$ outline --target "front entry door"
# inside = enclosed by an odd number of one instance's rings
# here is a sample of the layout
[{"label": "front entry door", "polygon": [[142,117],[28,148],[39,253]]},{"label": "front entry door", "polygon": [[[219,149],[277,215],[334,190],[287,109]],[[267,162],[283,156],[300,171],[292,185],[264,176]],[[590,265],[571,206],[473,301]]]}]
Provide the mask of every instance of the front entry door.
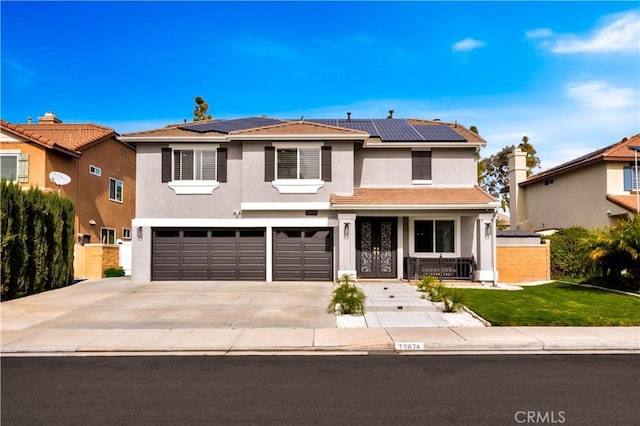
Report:
[{"label": "front entry door", "polygon": [[356,222],[357,234],[357,260],[358,276],[362,278],[396,278],[397,238],[397,218],[365,218],[358,218]]}]

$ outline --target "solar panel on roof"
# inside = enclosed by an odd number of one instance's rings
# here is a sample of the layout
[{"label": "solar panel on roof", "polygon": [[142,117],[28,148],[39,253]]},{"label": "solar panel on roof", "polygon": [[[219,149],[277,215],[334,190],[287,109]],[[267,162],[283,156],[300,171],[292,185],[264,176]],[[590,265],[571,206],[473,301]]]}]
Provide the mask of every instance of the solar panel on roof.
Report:
[{"label": "solar panel on roof", "polygon": [[226,120],[215,120],[202,123],[191,124],[178,127],[181,129],[200,133],[213,132],[229,133],[229,132],[249,129],[284,123],[284,121],[265,117],[249,117],[251,118],[246,118]]},{"label": "solar panel on roof", "polygon": [[383,141],[417,141],[422,140],[421,136],[405,119],[376,119],[372,121],[377,129],[380,136]]},{"label": "solar panel on roof", "polygon": [[437,124],[435,125],[413,125],[416,131],[423,137],[425,141],[436,142],[448,142],[467,141],[464,137],[448,126],[443,124]]}]

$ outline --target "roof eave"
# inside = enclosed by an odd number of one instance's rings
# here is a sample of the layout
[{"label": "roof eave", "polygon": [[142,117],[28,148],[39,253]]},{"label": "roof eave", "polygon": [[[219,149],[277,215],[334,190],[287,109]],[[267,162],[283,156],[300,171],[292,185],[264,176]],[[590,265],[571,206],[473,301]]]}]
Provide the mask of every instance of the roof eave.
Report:
[{"label": "roof eave", "polygon": [[229,141],[237,140],[240,141],[286,141],[293,140],[297,141],[304,140],[320,140],[327,141],[331,140],[350,141],[358,140],[359,141],[365,141],[369,136],[368,134],[360,134],[354,133],[352,134],[232,134],[228,135]]},{"label": "roof eave", "polygon": [[364,148],[441,148],[479,148],[484,147],[487,143],[477,142],[438,142],[422,141],[400,142],[369,142],[365,141]]},{"label": "roof eave", "polygon": [[219,135],[217,136],[201,136],[199,137],[189,136],[121,136],[117,137],[120,141],[130,143],[143,143],[147,142],[149,143],[172,142],[186,142],[190,143],[199,142],[228,142],[226,135]]},{"label": "roof eave", "polygon": [[474,204],[467,203],[463,204],[377,204],[337,203],[331,203],[331,209],[334,210],[356,209],[359,210],[428,210],[432,211],[439,210],[494,210],[501,206],[499,202],[488,202],[490,203]]}]

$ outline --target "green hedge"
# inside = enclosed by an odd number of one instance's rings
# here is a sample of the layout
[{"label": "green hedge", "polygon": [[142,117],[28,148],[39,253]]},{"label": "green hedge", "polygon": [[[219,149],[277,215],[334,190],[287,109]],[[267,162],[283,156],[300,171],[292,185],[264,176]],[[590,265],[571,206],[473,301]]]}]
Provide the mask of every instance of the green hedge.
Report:
[{"label": "green hedge", "polygon": [[573,227],[562,229],[547,238],[551,241],[550,247],[551,279],[557,279],[570,278],[579,279],[584,278],[587,273],[584,262],[583,255],[580,250],[580,242],[591,235],[590,231],[582,227]]},{"label": "green hedge", "polygon": [[71,200],[52,194],[46,194],[37,189],[32,188],[28,191],[22,191],[18,185],[1,180],[0,185],[1,214],[0,221],[1,240],[0,247],[1,286],[0,291],[1,299],[6,300],[69,285],[73,282],[74,234],[74,226],[75,208]]}]

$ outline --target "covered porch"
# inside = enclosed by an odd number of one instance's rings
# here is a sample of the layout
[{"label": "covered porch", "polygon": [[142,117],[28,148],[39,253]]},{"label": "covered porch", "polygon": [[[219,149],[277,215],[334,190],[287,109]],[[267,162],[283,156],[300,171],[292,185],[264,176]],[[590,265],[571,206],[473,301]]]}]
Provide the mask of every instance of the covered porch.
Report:
[{"label": "covered porch", "polygon": [[348,274],[359,279],[414,279],[428,274],[443,279],[456,279],[491,282],[497,280],[496,261],[496,212],[499,204],[479,187],[468,188],[356,188],[352,196],[332,196],[332,209],[337,210],[339,223],[337,243],[338,255],[337,276]]}]

